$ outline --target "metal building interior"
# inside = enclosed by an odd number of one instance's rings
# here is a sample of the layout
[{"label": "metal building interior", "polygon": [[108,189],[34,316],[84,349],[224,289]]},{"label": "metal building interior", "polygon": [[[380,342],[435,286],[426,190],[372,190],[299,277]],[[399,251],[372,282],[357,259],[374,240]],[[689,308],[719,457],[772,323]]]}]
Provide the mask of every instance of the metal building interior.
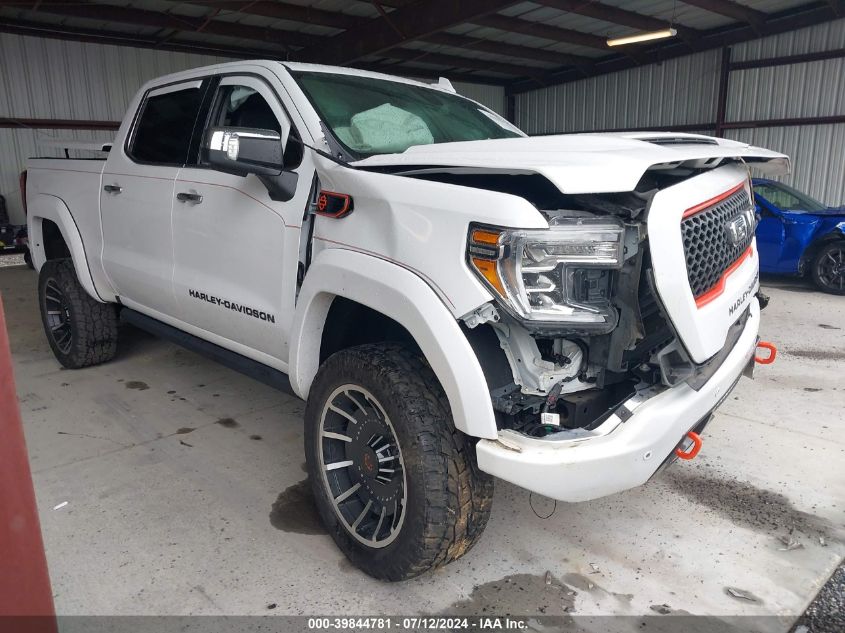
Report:
[{"label": "metal building interior", "polygon": [[[439,574],[391,588],[356,575],[298,504],[290,507],[304,516],[300,524],[271,514],[271,523],[291,540],[278,545],[278,532],[263,525],[283,479],[290,494],[299,494],[302,403],[143,337],[132,343],[139,358],[122,360],[116,375],[154,385],[152,390],[126,391],[106,368],[73,385],[93,403],[65,401],[66,383],[32,325],[37,311],[21,266],[13,283],[1,282],[10,328],[24,333],[12,345],[27,432],[57,605],[66,614],[264,614],[269,609],[301,614],[306,603],[319,612],[400,612],[411,603],[430,613],[476,613],[483,609],[546,612],[541,593],[564,578],[552,612],[565,617],[577,591],[577,607],[588,614],[698,612],[726,616],[766,616],[770,630],[788,631],[838,565],[845,551],[810,515],[819,506],[825,526],[842,523],[842,440],[832,436],[842,419],[843,298],[812,295],[805,285],[774,281],[766,331],[785,345],[787,365],[756,384],[778,416],[747,402],[728,400],[716,430],[736,429],[742,454],[728,435],[712,441],[725,453],[697,470],[699,477],[678,476],[632,495],[583,504],[546,522],[534,518],[517,489],[505,485],[488,532],[486,551]],[[459,92],[498,112],[531,136],[649,130],[698,133],[737,140],[791,155],[793,171],[781,179],[830,207],[845,204],[845,0],[0,0],[0,191],[13,224],[25,222],[18,177],[28,156],[93,156],[90,151],[61,150],[52,140],[110,141],[131,98],[145,81],[167,73],[238,59],[271,59],[353,67],[432,82],[446,76]],[[66,437],[65,418],[122,418],[125,431],[102,447],[46,448],[58,433]],[[163,420],[176,416],[210,435],[208,454],[187,457],[195,440],[159,455],[120,456],[173,435]],[[132,546],[113,536],[98,540],[89,533],[137,524],[146,527]],[[607,39],[666,29],[676,36],[618,48]],[[796,547],[783,520],[812,528],[813,541]],[[221,480],[220,515],[212,516],[204,495]],[[176,461],[174,483],[152,468],[159,459]],[[76,515],[50,510],[70,494],[81,508]],[[236,416],[244,430],[221,429],[213,417]],[[167,509],[177,506],[192,515],[168,524]],[[77,467],[88,459],[104,462],[94,475]],[[693,563],[686,555],[701,548],[712,554]],[[610,527],[613,535],[602,541],[595,526]],[[664,518],[655,524],[646,519],[656,506]],[[273,445],[287,443],[280,466]],[[143,477],[150,477],[149,492],[136,490]],[[226,548],[233,538],[244,546],[241,553]],[[243,435],[231,449],[226,433]],[[270,412],[282,408],[286,428]],[[724,482],[732,475],[751,483]],[[168,395],[153,403],[155,389]]]}]

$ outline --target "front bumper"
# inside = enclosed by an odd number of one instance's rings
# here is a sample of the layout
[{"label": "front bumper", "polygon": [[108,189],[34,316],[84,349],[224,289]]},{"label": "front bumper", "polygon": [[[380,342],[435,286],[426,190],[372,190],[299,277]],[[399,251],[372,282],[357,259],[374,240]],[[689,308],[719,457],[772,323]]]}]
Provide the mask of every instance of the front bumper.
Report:
[{"label": "front bumper", "polygon": [[708,416],[728,395],[751,360],[756,348],[761,311],[756,298],[752,298],[748,320],[732,351],[708,381],[697,391],[684,382],[673,388],[652,388],[639,393],[630,399],[606,421],[593,431],[565,431],[541,438],[534,438],[508,430],[500,430],[496,440],[482,439],[477,444],[478,463],[481,470],[534,492],[559,500],[570,502],[585,501],[616,493],[645,483],[672,452],[687,432]]}]

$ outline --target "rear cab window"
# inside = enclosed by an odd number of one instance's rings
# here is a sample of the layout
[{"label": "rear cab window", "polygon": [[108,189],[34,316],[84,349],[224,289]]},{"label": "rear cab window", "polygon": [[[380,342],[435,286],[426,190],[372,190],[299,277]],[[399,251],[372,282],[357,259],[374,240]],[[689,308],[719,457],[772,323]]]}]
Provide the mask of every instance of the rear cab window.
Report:
[{"label": "rear cab window", "polygon": [[201,81],[192,81],[164,87],[150,91],[145,98],[140,111],[127,153],[135,162],[181,166],[186,163],[192,136],[204,95],[204,88]]}]

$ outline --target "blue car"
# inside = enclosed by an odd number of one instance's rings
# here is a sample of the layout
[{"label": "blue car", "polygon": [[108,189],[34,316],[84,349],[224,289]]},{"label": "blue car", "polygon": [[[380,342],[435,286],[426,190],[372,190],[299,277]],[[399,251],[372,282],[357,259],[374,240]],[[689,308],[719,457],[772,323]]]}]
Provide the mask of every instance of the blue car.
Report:
[{"label": "blue car", "polygon": [[845,207],[829,208],[807,195],[779,182],[759,178],[752,181],[757,213],[759,218],[756,234],[761,273],[769,273],[804,276],[809,275],[817,287],[823,291],[845,296]]}]

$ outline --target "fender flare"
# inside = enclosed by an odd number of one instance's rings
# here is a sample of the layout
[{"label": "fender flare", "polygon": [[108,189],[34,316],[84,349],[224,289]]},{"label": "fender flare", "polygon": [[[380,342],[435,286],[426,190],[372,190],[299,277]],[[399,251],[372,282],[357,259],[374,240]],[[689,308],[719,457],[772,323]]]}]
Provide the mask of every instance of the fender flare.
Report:
[{"label": "fender flare", "polygon": [[300,291],[291,331],[290,380],[295,393],[306,400],[318,367],[323,330],[332,301],[339,296],[362,304],[385,315],[402,325],[414,338],[444,389],[450,405],[456,428],[471,436],[492,439],[497,438],[497,428],[488,385],[476,355],[455,318],[435,292],[416,274],[398,265],[379,258],[344,249],[331,248],[320,252],[309,269]]},{"label": "fender flare", "polygon": [[70,252],[78,280],[87,293],[93,298],[100,302],[106,302],[97,291],[89,267],[83,242],[77,226],[69,210],[62,199],[48,194],[37,194],[27,203],[28,211],[29,247],[35,268],[40,271],[46,260],[45,248],[43,236],[42,221],[46,219],[51,221],[57,225]]},{"label": "fender flare", "polygon": [[798,266],[799,274],[803,275],[807,273],[807,266],[810,265],[817,255],[819,250],[829,243],[842,240],[845,240],[845,221],[836,224],[830,228],[827,232],[820,235],[816,235],[805,247],[799,258]]}]

